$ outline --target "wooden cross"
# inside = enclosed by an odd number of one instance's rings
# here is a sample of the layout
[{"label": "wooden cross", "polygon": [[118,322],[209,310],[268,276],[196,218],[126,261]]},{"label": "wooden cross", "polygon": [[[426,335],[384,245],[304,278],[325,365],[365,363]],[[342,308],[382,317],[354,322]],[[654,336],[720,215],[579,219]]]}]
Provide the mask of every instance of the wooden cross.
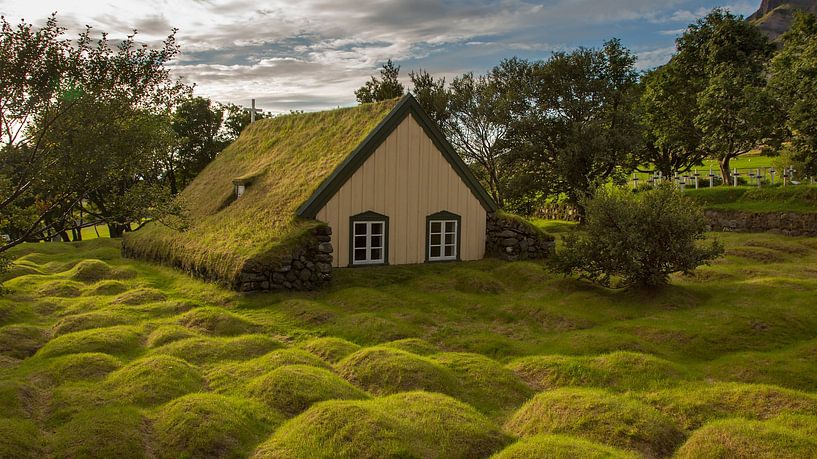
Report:
[{"label": "wooden cross", "polygon": [[260,113],[264,110],[258,109],[256,109],[256,100],[252,98],[251,103],[251,108],[247,109],[246,107],[244,110],[249,111],[251,116],[251,121],[249,122],[254,123],[256,120],[256,113]]}]

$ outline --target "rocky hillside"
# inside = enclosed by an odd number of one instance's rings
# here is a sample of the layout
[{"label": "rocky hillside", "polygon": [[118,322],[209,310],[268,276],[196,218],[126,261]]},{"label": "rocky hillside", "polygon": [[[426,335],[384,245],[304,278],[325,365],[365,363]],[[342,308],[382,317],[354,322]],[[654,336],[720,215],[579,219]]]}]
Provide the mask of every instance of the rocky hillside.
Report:
[{"label": "rocky hillside", "polygon": [[797,11],[806,11],[817,14],[817,0],[763,0],[759,10],[752,15],[748,19],[754,22],[773,40],[777,40],[781,35],[787,31],[791,24]]}]

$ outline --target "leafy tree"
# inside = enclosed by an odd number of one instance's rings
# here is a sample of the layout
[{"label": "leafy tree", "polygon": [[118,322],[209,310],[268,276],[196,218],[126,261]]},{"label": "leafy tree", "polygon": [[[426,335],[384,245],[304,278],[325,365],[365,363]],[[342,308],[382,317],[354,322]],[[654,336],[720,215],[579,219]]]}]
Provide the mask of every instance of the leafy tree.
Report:
[{"label": "leafy tree", "polygon": [[641,95],[639,107],[642,126],[643,143],[638,152],[638,163],[642,165],[651,164],[667,178],[675,172],[685,172],[698,165],[709,155],[701,145],[702,134],[695,124],[695,114],[697,110],[697,95],[691,87],[677,62],[671,62],[646,74],[641,81],[643,91]]},{"label": "leafy tree", "polygon": [[585,203],[587,213],[584,228],[564,237],[564,246],[554,259],[554,269],[566,275],[575,275],[608,287],[636,287],[653,288],[668,284],[670,274],[677,272],[687,273],[721,255],[724,249],[716,240],[706,244],[698,243],[705,238],[706,226],[702,208],[668,183],[656,189],[636,194],[622,188],[605,187],[597,190],[595,197]]},{"label": "leafy tree", "polygon": [[[171,77],[166,65],[179,51],[175,41],[175,30],[157,49],[137,44],[133,35],[113,46],[104,34],[100,40],[92,40],[89,28],[75,42],[62,38],[64,31],[53,15],[39,30],[24,21],[14,27],[4,19],[0,20],[0,92],[2,99],[0,106],[0,185],[0,218],[11,227],[20,228],[11,242],[0,246],[0,253],[24,241],[48,233],[64,223],[87,196],[77,190],[92,189],[96,184],[78,182],[84,175],[75,172],[81,170],[76,147],[65,148],[65,142],[57,142],[53,132],[59,126],[72,125],[69,116],[81,119],[89,100],[102,105],[116,102],[117,107],[136,108],[143,112],[161,113],[190,89]],[[134,110],[106,111],[108,118],[104,121],[113,124],[122,117],[130,117]],[[21,215],[28,215],[25,224],[9,221]],[[80,132],[86,130],[86,126],[77,125],[75,129]],[[71,164],[72,169],[62,169]]]},{"label": "leafy tree", "polygon": [[449,107],[450,95],[446,86],[445,78],[436,79],[429,73],[422,70],[415,72],[413,71],[409,74],[412,85],[411,93],[432,119],[441,127],[445,125],[450,119],[451,115]]},{"label": "leafy tree", "polygon": [[165,172],[171,191],[174,195],[183,188],[232,140],[222,135],[222,127],[224,123],[225,108],[214,104],[208,99],[201,97],[194,97],[183,101],[176,109],[172,116],[171,123],[172,128],[179,140],[178,146],[171,154],[166,156]]},{"label": "leafy tree", "polygon": [[617,39],[605,43],[603,49],[579,49],[570,53],[556,53],[548,61],[537,63],[533,68],[527,96],[530,105],[520,105],[525,110],[513,120],[512,144],[520,181],[525,181],[528,192],[534,191],[543,196],[564,193],[570,202],[580,206],[597,188],[633,165],[632,152],[639,141],[639,131],[635,107],[638,93],[637,76],[634,66],[636,59]]},{"label": "leafy tree", "polygon": [[[248,109],[236,104],[228,104],[223,107],[227,115],[223,125],[223,140],[228,144],[238,138],[241,133],[251,122],[251,115]],[[256,112],[256,120],[259,120],[271,117],[272,115],[266,112]]]},{"label": "leafy tree", "polygon": [[[774,139],[780,122],[775,102],[766,89],[766,67],[773,53],[774,47],[757,27],[722,9],[716,9],[690,26],[677,42],[678,52],[673,61],[685,76],[684,85],[696,93],[697,105],[694,126],[701,134],[701,147],[719,160],[724,183],[731,182],[730,161]],[[688,109],[681,104],[678,111]]]},{"label": "leafy tree", "polygon": [[776,96],[780,98],[782,106],[786,107],[788,136],[791,141],[792,160],[802,164],[802,172],[807,176],[817,176],[817,102],[817,39],[817,17],[811,14],[799,13],[789,31],[782,38],[783,47],[774,59],[771,67],[772,75],[770,84]]},{"label": "leafy tree", "polygon": [[400,66],[397,66],[389,59],[380,72],[380,78],[372,76],[370,81],[366,82],[364,86],[355,91],[356,98],[359,103],[368,103],[393,99],[402,96],[405,92],[403,84],[399,80],[399,76]]}]

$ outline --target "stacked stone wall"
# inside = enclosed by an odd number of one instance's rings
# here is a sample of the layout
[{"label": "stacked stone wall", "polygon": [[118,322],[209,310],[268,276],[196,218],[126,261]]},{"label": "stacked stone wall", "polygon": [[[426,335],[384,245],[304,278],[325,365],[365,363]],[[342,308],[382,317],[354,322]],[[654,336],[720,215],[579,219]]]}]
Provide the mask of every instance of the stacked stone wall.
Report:
[{"label": "stacked stone wall", "polygon": [[487,221],[486,255],[508,260],[544,259],[550,256],[555,248],[555,242],[552,237],[542,233],[528,223],[507,216],[489,213]]},{"label": "stacked stone wall", "polygon": [[762,213],[758,212],[726,211],[720,210],[705,210],[705,216],[710,231],[757,232],[769,232],[792,236],[817,236],[817,213],[769,212]]}]

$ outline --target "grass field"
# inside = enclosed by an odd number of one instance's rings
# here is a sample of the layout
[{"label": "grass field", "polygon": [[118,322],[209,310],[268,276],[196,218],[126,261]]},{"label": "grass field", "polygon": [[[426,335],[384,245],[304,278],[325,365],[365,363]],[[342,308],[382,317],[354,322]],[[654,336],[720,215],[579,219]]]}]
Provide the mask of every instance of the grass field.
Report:
[{"label": "grass field", "polygon": [[[817,453],[817,319],[813,292],[817,289],[817,238],[792,238],[763,234],[720,234],[727,256],[689,276],[674,276],[672,286],[661,292],[610,291],[548,274],[540,263],[497,261],[337,270],[332,287],[321,292],[241,295],[195,280],[168,268],[121,258],[118,242],[104,239],[73,243],[27,244],[13,250],[16,263],[5,283],[10,293],[0,298],[0,457],[437,457],[441,458],[634,457],[816,457]],[[569,230],[569,223],[538,222],[554,234]]]},{"label": "grass field", "polygon": [[812,213],[817,212],[817,185],[799,185],[795,186],[755,187],[749,186],[704,188],[696,190],[686,190],[687,195],[698,201],[701,205],[708,209],[725,210],[732,210],[748,212],[779,212]]}]

